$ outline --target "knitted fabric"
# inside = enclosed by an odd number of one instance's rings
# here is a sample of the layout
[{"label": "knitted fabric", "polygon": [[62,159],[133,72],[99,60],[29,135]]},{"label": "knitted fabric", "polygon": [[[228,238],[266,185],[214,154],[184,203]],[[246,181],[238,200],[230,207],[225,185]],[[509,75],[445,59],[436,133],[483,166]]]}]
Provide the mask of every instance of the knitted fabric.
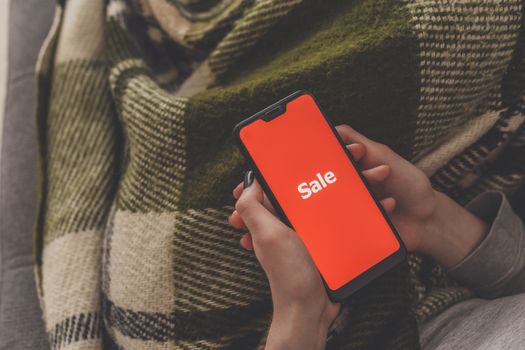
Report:
[{"label": "knitted fabric", "polygon": [[[517,0],[410,0],[334,1],[233,0],[213,1],[141,0],[66,0],[58,3],[55,22],[39,62],[39,79],[40,209],[36,229],[36,275],[50,346],[54,349],[263,349],[272,311],[268,282],[253,253],[239,248],[241,232],[230,227],[226,221],[234,203],[231,193],[246,167],[230,136],[233,126],[239,121],[297,89],[311,90],[334,123],[347,123],[412,160],[430,176],[435,187],[463,203],[484,190],[497,189],[512,195],[525,181],[525,119],[524,108],[525,68],[523,4]],[[333,349],[418,349],[417,324],[473,294],[449,279],[440,267],[425,257],[411,255],[408,262],[387,273],[351,297],[331,329],[326,347]]]}]

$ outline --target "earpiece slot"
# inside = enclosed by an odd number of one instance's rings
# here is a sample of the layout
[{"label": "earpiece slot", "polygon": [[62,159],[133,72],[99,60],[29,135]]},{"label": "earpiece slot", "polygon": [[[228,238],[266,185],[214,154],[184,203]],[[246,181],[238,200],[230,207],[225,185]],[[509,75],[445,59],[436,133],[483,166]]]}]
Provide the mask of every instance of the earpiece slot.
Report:
[{"label": "earpiece slot", "polygon": [[262,119],[267,122],[272,120],[284,113],[286,110],[286,105],[284,104],[280,105],[278,105],[278,106],[265,113]]}]

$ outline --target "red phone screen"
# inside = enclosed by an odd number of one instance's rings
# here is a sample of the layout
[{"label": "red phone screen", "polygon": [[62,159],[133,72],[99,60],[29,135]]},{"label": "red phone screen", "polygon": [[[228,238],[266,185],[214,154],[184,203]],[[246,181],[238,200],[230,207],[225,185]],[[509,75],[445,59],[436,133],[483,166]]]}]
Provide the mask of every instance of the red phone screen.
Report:
[{"label": "red phone screen", "polygon": [[240,138],[291,224],[302,239],[325,281],[330,289],[336,290],[400,249],[398,240],[327,122],[312,97],[308,95],[302,95],[288,103],[283,114],[270,121],[259,119],[243,127],[240,132]]}]

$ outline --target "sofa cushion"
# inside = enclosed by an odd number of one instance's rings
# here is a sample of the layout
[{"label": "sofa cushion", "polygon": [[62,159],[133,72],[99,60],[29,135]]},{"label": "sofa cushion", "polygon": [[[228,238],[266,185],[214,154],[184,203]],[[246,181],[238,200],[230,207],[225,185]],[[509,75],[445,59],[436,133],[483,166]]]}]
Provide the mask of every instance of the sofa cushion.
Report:
[{"label": "sofa cushion", "polygon": [[8,39],[7,52],[8,62],[6,94],[3,108],[0,112],[4,114],[0,139],[1,143],[0,168],[0,349],[36,349],[47,348],[47,344],[33,275],[32,234],[36,202],[36,187],[35,156],[36,152],[34,115],[35,101],[35,90],[34,69],[39,49],[50,27],[54,10],[54,0],[34,0],[16,1],[12,0],[9,5],[9,10],[2,15],[8,18]]}]

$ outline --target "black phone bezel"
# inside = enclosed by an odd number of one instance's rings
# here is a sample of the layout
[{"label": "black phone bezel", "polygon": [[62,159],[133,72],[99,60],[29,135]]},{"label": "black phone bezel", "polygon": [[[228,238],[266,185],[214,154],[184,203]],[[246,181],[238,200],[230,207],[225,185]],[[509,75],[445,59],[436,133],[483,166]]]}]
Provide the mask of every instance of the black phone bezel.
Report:
[{"label": "black phone bezel", "polygon": [[[299,90],[271,105],[239,123],[234,127],[233,134],[237,144],[241,152],[275,209],[282,221],[291,228],[293,227],[270,188],[241,139],[240,134],[242,128],[259,119],[264,119],[267,115],[267,113],[279,108],[284,112],[288,103],[304,95],[308,95],[313,99],[347,156],[359,175],[392,231],[398,241],[400,246],[398,250],[355,278],[336,290],[330,289],[326,283],[321,273],[320,274],[330,299],[336,302],[341,302],[352,294],[392,268],[396,266],[406,258],[406,248],[396,229],[390,220],[387,214],[359,169],[357,163],[353,158],[332,123],[326,116],[316,99],[311,93],[303,90]],[[271,117],[272,120],[279,117],[283,113]]]}]

